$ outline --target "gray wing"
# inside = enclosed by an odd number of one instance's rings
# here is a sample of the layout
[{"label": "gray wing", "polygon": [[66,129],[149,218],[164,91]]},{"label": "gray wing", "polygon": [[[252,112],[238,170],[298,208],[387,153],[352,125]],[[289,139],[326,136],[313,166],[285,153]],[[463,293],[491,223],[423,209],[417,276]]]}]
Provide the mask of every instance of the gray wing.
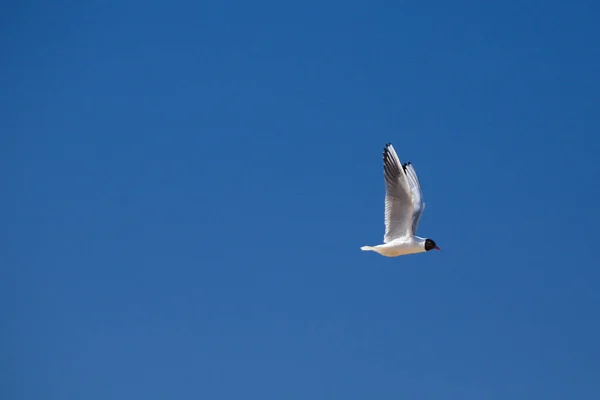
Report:
[{"label": "gray wing", "polygon": [[406,173],[392,145],[389,142],[385,147],[383,152],[384,170],[384,177],[386,186],[385,207],[385,230],[384,243],[387,243],[396,238],[412,235],[413,213],[414,203]]},{"label": "gray wing", "polygon": [[415,170],[413,166],[410,161],[403,165],[403,168],[407,176],[407,177],[412,195],[413,208],[412,227],[412,234],[416,235],[417,230],[420,218],[425,208],[425,204],[423,200],[423,195],[419,180]]}]

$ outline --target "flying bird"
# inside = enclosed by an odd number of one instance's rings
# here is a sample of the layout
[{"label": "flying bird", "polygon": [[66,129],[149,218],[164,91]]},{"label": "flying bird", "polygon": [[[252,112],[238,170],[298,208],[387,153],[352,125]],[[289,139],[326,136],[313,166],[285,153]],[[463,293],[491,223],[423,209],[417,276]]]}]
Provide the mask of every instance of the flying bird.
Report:
[{"label": "flying bird", "polygon": [[415,170],[410,161],[402,164],[391,143],[387,143],[383,149],[384,179],[386,188],[385,205],[385,233],[382,245],[370,246],[361,246],[362,251],[374,251],[383,256],[392,257],[429,251],[434,249],[440,250],[433,239],[418,237],[416,233],[419,221],[425,207],[421,187]]}]

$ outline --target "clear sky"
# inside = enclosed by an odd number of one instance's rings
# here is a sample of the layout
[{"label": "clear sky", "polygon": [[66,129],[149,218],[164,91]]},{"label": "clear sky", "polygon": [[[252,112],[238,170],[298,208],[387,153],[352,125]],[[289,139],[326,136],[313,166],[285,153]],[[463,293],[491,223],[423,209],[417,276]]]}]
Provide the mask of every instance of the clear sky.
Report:
[{"label": "clear sky", "polygon": [[[2,183],[0,273],[0,397],[7,400],[206,399],[357,399],[600,399],[600,263],[598,259],[600,115],[600,3],[595,1],[431,2],[335,1],[195,1],[176,3],[132,0],[32,2],[9,1],[0,16],[0,166]],[[382,243],[384,187],[381,150],[392,141],[402,160],[414,162],[428,203],[417,233],[435,240],[442,251],[396,258],[360,251],[360,246]]]}]

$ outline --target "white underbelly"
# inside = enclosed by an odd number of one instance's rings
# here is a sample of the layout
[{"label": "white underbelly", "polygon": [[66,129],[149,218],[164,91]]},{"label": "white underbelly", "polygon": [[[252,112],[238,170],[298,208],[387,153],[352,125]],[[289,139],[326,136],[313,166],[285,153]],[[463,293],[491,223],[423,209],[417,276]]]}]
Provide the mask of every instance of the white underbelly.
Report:
[{"label": "white underbelly", "polygon": [[376,251],[380,254],[384,256],[390,257],[394,257],[404,255],[418,253],[425,250],[420,245],[413,243],[389,243],[381,245],[375,247]]}]

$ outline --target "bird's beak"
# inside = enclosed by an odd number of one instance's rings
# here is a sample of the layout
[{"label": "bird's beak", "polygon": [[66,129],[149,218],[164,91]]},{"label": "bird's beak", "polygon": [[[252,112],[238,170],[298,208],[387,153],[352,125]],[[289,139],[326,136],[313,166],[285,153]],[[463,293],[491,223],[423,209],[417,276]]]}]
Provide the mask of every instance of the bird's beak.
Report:
[{"label": "bird's beak", "polygon": [[435,249],[439,251],[440,251],[440,248],[437,246],[435,246]]}]

